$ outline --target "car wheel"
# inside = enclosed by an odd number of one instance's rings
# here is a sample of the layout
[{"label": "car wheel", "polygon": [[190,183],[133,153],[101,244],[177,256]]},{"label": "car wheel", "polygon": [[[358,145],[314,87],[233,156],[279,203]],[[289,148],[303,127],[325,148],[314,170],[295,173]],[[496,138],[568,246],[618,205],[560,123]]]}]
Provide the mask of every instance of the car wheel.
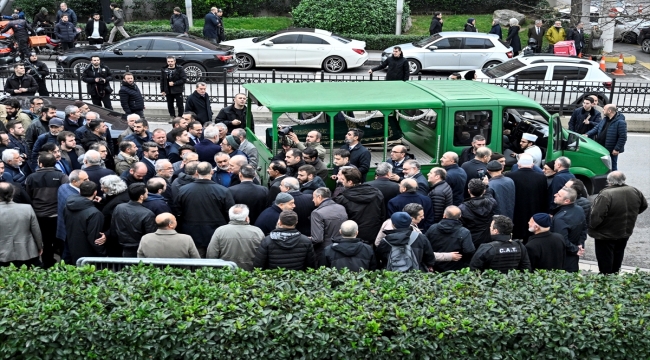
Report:
[{"label": "car wheel", "polygon": [[236,58],[238,65],[239,70],[248,70],[252,69],[255,65],[254,58],[253,60],[252,56],[247,54],[242,53],[236,55]]},{"label": "car wheel", "polygon": [[650,55],[650,39],[645,39],[642,43],[642,47],[641,45],[642,51],[645,53],[649,53]]},{"label": "car wheel", "polygon": [[497,61],[489,61],[484,65],[482,69],[488,69],[497,65],[501,64],[501,62]]},{"label": "car wheel", "polygon": [[323,63],[323,68],[326,72],[331,73],[339,73],[346,69],[346,63],[344,59],[338,56],[333,56],[326,58],[324,62]]},{"label": "car wheel", "polygon": [[88,66],[90,66],[90,61],[83,59],[81,60],[77,60],[72,63],[71,66],[72,73],[74,74],[73,76],[77,77],[78,75],[76,74],[80,74],[83,73]]},{"label": "car wheel", "polygon": [[202,65],[195,63],[190,63],[183,66],[187,77],[187,81],[190,83],[195,83],[201,81],[205,79],[206,73],[206,69]]},{"label": "car wheel", "polygon": [[419,61],[412,59],[408,59],[409,69],[410,75],[416,75],[420,72],[421,68],[421,65]]},{"label": "car wheel", "polygon": [[637,34],[632,31],[628,31],[630,32],[627,32],[622,35],[623,41],[625,43],[637,44]]}]

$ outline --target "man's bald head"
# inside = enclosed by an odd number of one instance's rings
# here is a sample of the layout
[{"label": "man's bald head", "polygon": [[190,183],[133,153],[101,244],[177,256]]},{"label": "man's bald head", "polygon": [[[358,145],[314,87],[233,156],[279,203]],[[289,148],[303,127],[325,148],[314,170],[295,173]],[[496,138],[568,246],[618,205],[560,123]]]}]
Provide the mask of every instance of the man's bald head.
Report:
[{"label": "man's bald head", "polygon": [[131,168],[130,170],[129,170],[132,176],[137,180],[138,180],[142,181],[147,174],[148,170],[146,165],[142,162],[136,162]]},{"label": "man's bald head", "polygon": [[460,219],[461,215],[461,211],[457,206],[451,205],[446,208],[443,215],[443,218],[454,220],[456,220]]},{"label": "man's bald head", "polygon": [[0,185],[0,201],[5,202],[9,202],[13,201],[14,188],[13,187],[10,183],[6,182],[1,182]]},{"label": "man's bald head", "polygon": [[159,230],[174,230],[177,224],[175,216],[173,214],[165,212],[158,215],[155,219],[156,224]]},{"label": "man's bald head", "polygon": [[411,179],[406,179],[401,182],[400,185],[400,191],[403,192],[412,193],[416,192],[418,187],[417,182],[415,179],[409,178]]}]

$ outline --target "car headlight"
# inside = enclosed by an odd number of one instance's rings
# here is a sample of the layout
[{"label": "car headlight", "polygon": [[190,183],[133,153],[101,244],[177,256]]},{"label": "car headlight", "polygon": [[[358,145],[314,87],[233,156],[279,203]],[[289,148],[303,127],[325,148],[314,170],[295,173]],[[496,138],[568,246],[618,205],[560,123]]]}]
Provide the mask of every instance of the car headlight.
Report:
[{"label": "car headlight", "polygon": [[608,169],[609,170],[611,170],[611,159],[609,155],[605,155],[600,158],[603,163]]}]

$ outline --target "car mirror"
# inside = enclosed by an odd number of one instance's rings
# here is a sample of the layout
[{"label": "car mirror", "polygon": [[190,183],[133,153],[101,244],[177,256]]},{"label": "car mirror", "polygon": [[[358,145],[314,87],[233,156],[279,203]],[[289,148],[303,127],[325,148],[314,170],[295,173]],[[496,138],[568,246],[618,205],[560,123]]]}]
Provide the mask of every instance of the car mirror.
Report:
[{"label": "car mirror", "polygon": [[568,135],[566,150],[569,151],[578,151],[579,145],[579,137],[577,134],[573,133],[569,133],[569,137]]},{"label": "car mirror", "polygon": [[113,52],[117,55],[123,55],[122,50],[118,48],[114,49]]},{"label": "car mirror", "polygon": [[437,46],[433,45],[431,46],[429,46],[428,49],[434,51],[432,50],[437,50],[438,48]]},{"label": "car mirror", "polygon": [[265,41],[267,42],[263,42],[262,45],[267,46],[272,46],[275,44],[271,41]]}]

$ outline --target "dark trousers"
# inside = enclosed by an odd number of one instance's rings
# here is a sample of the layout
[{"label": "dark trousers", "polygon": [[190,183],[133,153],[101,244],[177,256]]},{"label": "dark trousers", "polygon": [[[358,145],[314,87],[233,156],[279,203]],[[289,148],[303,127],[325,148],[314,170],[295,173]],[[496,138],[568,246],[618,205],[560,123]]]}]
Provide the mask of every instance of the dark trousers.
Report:
[{"label": "dark trousers", "polygon": [[35,258],[21,261],[19,260],[7,262],[0,262],[0,267],[7,267],[11,265],[12,263],[15,267],[19,268],[23,265],[25,265],[29,268],[36,267],[40,267],[42,264],[38,257]]},{"label": "dark trousers", "polygon": [[[183,97],[182,93],[180,94],[167,94],[166,97],[168,109],[168,111],[171,117],[176,117],[176,116],[180,117],[183,115],[184,109]],[[176,105],[178,111],[178,115],[175,115],[174,101]]]},{"label": "dark trousers", "polygon": [[629,238],[622,238],[620,239],[595,239],[595,252],[599,268],[599,272],[602,274],[613,274],[618,273],[621,267],[626,246]]},{"label": "dark trousers", "polygon": [[534,48],[533,47],[533,52],[536,53],[541,53],[542,51],[542,45],[540,44],[538,44],[538,46]]},{"label": "dark trousers", "polygon": [[39,96],[49,96],[49,92],[46,86],[45,80],[36,80],[38,85],[38,90]]},{"label": "dark trousers", "polygon": [[60,44],[60,45],[64,51],[69,49],[74,48],[74,42],[65,42],[61,41]]},{"label": "dark trousers", "polygon": [[93,104],[101,107],[102,106],[107,109],[113,110],[113,108],[111,102],[110,94],[107,94],[103,97],[98,96],[94,95],[91,95],[91,99]]},{"label": "dark trousers", "polygon": [[104,41],[103,38],[96,39],[94,38],[88,38],[89,44],[90,45],[100,44],[99,45],[103,44]]},{"label": "dark trousers", "polygon": [[612,171],[614,171],[618,170],[617,163],[617,161],[618,155],[616,155],[610,154],[612,169]]},{"label": "dark trousers", "polygon": [[29,59],[30,53],[31,55],[31,50],[28,44],[28,40],[26,39],[23,40],[21,39],[18,40],[19,51],[23,60]]},{"label": "dark trousers", "polygon": [[62,252],[62,247],[61,240],[56,238],[57,221],[57,217],[39,217],[37,218],[42,235],[43,247],[42,259],[44,268],[52,267],[56,262],[54,255],[58,250],[60,255]]},{"label": "dark trousers", "polygon": [[548,54],[549,53],[553,54],[554,52],[554,45],[549,44],[548,50]]},{"label": "dark trousers", "polygon": [[122,256],[126,258],[135,258],[137,257],[137,253],[138,247],[123,247],[123,251]]}]

